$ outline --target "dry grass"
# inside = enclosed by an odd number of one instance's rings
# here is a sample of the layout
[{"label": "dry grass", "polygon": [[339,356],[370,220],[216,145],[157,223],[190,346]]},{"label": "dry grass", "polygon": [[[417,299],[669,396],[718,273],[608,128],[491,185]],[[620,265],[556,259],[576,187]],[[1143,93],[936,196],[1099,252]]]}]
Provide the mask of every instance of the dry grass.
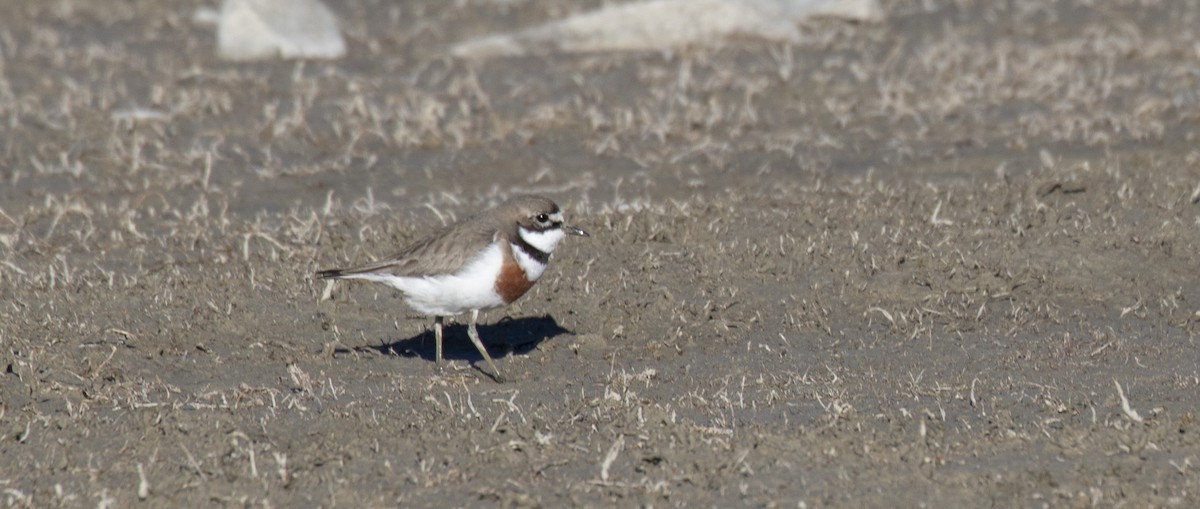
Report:
[{"label": "dry grass", "polygon": [[[338,63],[223,64],[211,58],[211,34],[190,24],[188,3],[134,5],[68,1],[20,6],[0,38],[0,297],[0,501],[15,507],[165,505],[439,506],[444,505],[841,505],[1008,500],[1047,505],[1194,504],[1196,355],[1198,185],[1195,7],[1187,2],[890,2],[891,21],[881,26],[820,23],[806,28],[807,45],[738,42],[653,55],[586,55],[465,64],[442,56],[447,43],[486,29],[477,9],[501,9],[514,20],[544,19],[584,7],[564,2],[339,6],[355,56]],[[547,276],[523,301],[489,318],[503,335],[517,336],[541,315],[570,332],[492,350],[517,382],[492,385],[459,354],[441,375],[422,357],[425,320],[411,320],[389,292],[356,286],[325,302],[312,270],[377,257],[429,230],[518,192],[552,193],[594,237],[564,246]]]}]

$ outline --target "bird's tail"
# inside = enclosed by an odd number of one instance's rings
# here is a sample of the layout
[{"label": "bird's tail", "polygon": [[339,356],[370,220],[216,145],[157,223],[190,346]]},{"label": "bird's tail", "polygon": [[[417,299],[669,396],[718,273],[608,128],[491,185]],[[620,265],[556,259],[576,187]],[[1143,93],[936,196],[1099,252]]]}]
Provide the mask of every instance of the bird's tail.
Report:
[{"label": "bird's tail", "polygon": [[332,269],[328,270],[323,270],[316,272],[317,278],[322,279],[335,279],[340,278],[347,274],[347,271],[344,269]]}]

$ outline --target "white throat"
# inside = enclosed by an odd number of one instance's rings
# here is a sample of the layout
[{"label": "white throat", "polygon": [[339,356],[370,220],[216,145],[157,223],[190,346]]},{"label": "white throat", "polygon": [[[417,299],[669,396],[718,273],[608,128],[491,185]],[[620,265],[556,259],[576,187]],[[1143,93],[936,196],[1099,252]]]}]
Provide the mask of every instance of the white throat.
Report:
[{"label": "white throat", "polygon": [[519,226],[518,233],[521,239],[536,249],[547,254],[552,253],[561,240],[565,237],[565,233],[562,228],[554,228],[540,232],[529,230]]},{"label": "white throat", "polygon": [[516,261],[524,273],[526,278],[532,282],[536,282],[544,272],[548,265],[535,259],[525,252],[525,250],[515,245],[510,245]]}]

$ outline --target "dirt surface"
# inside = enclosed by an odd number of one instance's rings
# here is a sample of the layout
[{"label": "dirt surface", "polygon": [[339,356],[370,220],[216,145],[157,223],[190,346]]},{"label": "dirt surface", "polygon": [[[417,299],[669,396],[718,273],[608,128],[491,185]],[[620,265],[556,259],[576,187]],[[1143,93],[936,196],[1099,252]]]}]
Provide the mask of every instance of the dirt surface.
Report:
[{"label": "dirt surface", "polygon": [[[231,64],[215,60],[213,32],[192,22],[193,1],[9,1],[0,24],[0,491],[2,504],[21,507],[866,506],[1197,506],[1200,502],[1200,354],[1195,337],[1200,316],[1200,4],[1189,1],[895,1],[882,24],[813,23],[802,45],[746,40],[654,54],[556,55],[467,63],[445,57],[446,48],[460,40],[562,17],[600,2],[349,2],[332,4],[344,21],[351,57],[335,62]],[[488,380],[460,324],[449,328],[447,370],[434,369],[431,319],[415,315],[386,287],[338,282],[327,301],[314,270],[376,259],[441,225],[521,191],[552,195],[592,237],[567,239],[540,283],[516,305],[488,313],[481,334],[511,382]]]}]

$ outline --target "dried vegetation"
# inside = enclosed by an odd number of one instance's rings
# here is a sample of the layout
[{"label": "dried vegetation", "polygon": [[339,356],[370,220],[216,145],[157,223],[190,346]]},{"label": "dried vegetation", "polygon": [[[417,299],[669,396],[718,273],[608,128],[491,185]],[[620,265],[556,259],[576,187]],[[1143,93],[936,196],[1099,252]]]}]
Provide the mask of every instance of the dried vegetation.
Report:
[{"label": "dried vegetation", "polygon": [[[589,55],[462,63],[443,56],[450,42],[493,30],[491,16],[514,25],[584,8],[574,2],[428,2],[336,5],[351,44],[351,58],[337,63],[225,64],[212,59],[212,35],[190,23],[188,2],[61,2],[14,5],[0,40],[0,392],[0,501],[11,507],[237,505],[241,506],[886,505],[1196,505],[1197,423],[1200,218],[1200,8],[1187,1],[893,1],[884,25],[815,24],[801,46],[747,41],[647,55]],[[554,194],[595,237],[563,246],[545,280],[483,331],[517,381],[497,386],[478,374],[469,345],[450,346],[448,372],[435,373],[425,319],[410,319],[390,291],[342,285],[326,300],[312,270],[377,257],[430,229],[515,192]]]}]

